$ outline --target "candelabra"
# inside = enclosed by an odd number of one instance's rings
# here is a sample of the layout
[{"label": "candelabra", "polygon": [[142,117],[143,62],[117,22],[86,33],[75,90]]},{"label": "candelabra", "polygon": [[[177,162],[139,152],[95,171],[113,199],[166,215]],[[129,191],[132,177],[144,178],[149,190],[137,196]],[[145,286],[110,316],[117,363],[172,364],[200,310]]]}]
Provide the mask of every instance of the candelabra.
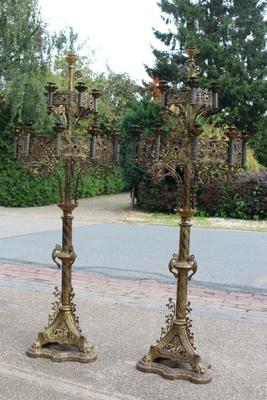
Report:
[{"label": "candelabra", "polygon": [[200,67],[196,65],[195,58],[197,50],[191,47],[187,51],[189,57],[185,65],[185,70],[187,74],[187,82],[180,88],[170,88],[166,81],[160,81],[158,85],[163,119],[168,121],[170,131],[166,132],[163,125],[157,125],[153,134],[148,137],[143,136],[139,125],[132,126],[131,131],[133,146],[133,157],[134,163],[143,165],[148,173],[155,179],[159,180],[171,176],[176,182],[179,201],[177,212],[180,216],[180,237],[178,254],[174,254],[169,263],[169,270],[177,280],[177,293],[175,303],[172,298],[167,305],[170,312],[166,317],[167,326],[161,330],[161,335],[157,342],[151,346],[149,351],[137,364],[137,369],[144,372],[157,373],[168,379],[184,379],[196,383],[207,383],[211,381],[211,375],[207,365],[196,352],[193,333],[191,331],[192,321],[189,316],[191,305],[188,301],[188,283],[197,270],[197,262],[194,256],[190,254],[190,230],[192,225],[191,220],[195,212],[194,191],[195,182],[199,180],[206,180],[212,176],[211,171],[218,177],[244,166],[246,162],[246,149],[248,134],[239,135],[234,127],[229,127],[224,135],[219,138],[212,135],[206,137],[203,133],[199,123],[201,118],[218,111],[218,95],[220,87],[214,82],[209,90],[200,88],[197,78],[201,71]]},{"label": "candelabra", "polygon": [[62,269],[61,290],[56,287],[54,292],[56,299],[47,325],[27,352],[29,357],[44,357],[56,361],[67,361],[93,362],[97,357],[93,346],[81,333],[78,316],[76,314],[76,307],[73,300],[74,296],[72,285],[72,266],[76,258],[72,241],[72,227],[73,217],[72,212],[78,205],[77,199],[79,184],[81,180],[86,173],[98,175],[119,161],[119,136],[118,132],[102,134],[99,128],[98,117],[98,100],[101,92],[94,90],[89,94],[85,82],[76,81],[83,76],[75,67],[78,57],[72,51],[66,56],[67,70],[63,75],[68,83],[67,91],[59,91],[54,83],[50,82],[46,85],[47,97],[47,110],[55,123],[52,134],[41,134],[35,131],[32,124],[15,129],[15,156],[32,172],[42,176],[53,175],[56,179],[58,185],[60,201],[58,205],[63,212],[62,221],[62,245],[56,245],[51,257],[58,267]]}]

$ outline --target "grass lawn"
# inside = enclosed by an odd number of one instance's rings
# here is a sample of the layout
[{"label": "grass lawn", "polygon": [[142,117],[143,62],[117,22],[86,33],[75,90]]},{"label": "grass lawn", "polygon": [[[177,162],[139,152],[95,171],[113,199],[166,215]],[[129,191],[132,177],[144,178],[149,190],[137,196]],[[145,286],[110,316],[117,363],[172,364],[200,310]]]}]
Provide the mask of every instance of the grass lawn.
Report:
[{"label": "grass lawn", "polygon": [[[267,231],[267,221],[265,220],[260,221],[254,220],[247,220],[233,219],[219,218],[197,217],[193,217],[193,226],[199,228],[222,229],[246,230],[257,231]],[[174,214],[170,214],[142,212],[137,210],[127,211],[129,222],[137,222],[156,225],[177,226],[179,219],[179,215]]]}]

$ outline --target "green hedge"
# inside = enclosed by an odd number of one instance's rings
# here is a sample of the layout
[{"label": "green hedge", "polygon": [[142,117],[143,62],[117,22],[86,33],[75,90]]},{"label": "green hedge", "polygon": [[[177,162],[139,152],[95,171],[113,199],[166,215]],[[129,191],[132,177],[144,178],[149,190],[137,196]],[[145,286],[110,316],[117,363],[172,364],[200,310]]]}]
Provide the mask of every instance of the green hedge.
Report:
[{"label": "green hedge", "polygon": [[79,198],[91,197],[102,194],[113,194],[122,192],[125,188],[126,184],[122,170],[118,166],[111,171],[106,173],[103,177],[99,178],[93,177],[89,175],[86,176],[81,183],[79,191]]},{"label": "green hedge", "polygon": [[225,184],[214,183],[199,188],[197,197],[199,210],[205,215],[219,217],[226,217],[246,219],[263,219],[267,217],[267,172],[264,172],[250,174],[244,173],[233,177]]},{"label": "green hedge", "polygon": [[137,205],[142,209],[147,211],[168,212],[168,213],[173,212],[177,205],[177,196],[174,182],[170,180],[166,180],[158,183],[154,183],[151,179],[147,179],[140,183],[137,188]]},{"label": "green hedge", "polygon": [[[10,159],[4,159],[0,164],[0,205],[7,207],[21,207],[38,206],[56,203],[59,201],[57,185],[53,177],[43,177],[33,176],[21,166],[20,162]],[[123,191],[125,184],[123,174],[120,168],[116,168],[111,172],[109,172],[100,179],[95,178],[88,176],[82,181],[79,192],[79,197],[89,197],[101,194],[106,194],[117,193]]]},{"label": "green hedge", "polygon": [[58,200],[56,183],[52,177],[44,178],[32,176],[27,171],[23,169],[18,161],[14,161],[10,159],[5,159],[0,165],[0,205],[8,207],[17,207],[36,206],[56,203]]},{"label": "green hedge", "polygon": [[[196,195],[197,211],[198,215],[207,216],[236,218],[247,219],[263,219],[267,217],[267,172],[260,172],[258,173],[244,173],[233,177],[226,183],[214,183],[207,185],[203,185],[198,187]],[[176,208],[179,201],[177,197],[174,183],[170,181],[165,181],[158,184],[147,182],[143,182],[138,185],[137,196],[137,206],[144,210],[164,212],[171,212]]]}]

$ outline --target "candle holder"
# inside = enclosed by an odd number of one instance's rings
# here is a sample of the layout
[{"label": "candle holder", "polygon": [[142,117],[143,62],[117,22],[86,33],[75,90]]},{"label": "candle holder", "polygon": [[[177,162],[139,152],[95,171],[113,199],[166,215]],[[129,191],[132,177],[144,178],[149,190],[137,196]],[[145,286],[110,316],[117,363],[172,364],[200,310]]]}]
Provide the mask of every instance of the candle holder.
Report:
[{"label": "candle holder", "polygon": [[192,322],[190,318],[191,304],[188,300],[188,283],[197,271],[198,266],[195,256],[190,254],[190,232],[192,224],[191,220],[195,212],[194,186],[197,181],[206,181],[212,177],[211,171],[216,170],[216,175],[225,176],[245,164],[246,143],[249,135],[244,133],[243,138],[238,135],[235,128],[230,127],[222,138],[210,137],[202,137],[202,131],[199,122],[201,118],[218,111],[218,93],[220,89],[218,85],[213,83],[210,89],[200,89],[197,77],[202,70],[195,63],[196,48],[191,48],[186,51],[189,57],[184,68],[187,75],[187,81],[181,89],[169,88],[166,81],[159,82],[160,96],[160,101],[162,108],[162,118],[172,123],[171,133],[165,135],[163,127],[157,126],[154,133],[148,138],[142,135],[142,131],[138,125],[132,126],[133,148],[133,159],[135,164],[142,164],[153,178],[158,181],[167,177],[172,177],[176,183],[179,202],[176,213],[180,214],[180,237],[178,254],[173,255],[168,266],[169,270],[174,276],[177,281],[177,293],[176,300],[170,299],[167,305],[169,312],[166,318],[167,327],[162,328],[160,338],[151,346],[149,352],[136,364],[139,371],[159,374],[168,379],[182,379],[197,383],[208,383],[212,379],[208,366],[196,352],[192,330]]},{"label": "candle holder", "polygon": [[49,316],[48,324],[25,354],[31,357],[44,357],[58,362],[63,361],[93,362],[97,358],[93,345],[82,335],[74,301],[74,293],[72,285],[72,267],[76,257],[72,241],[72,234],[73,210],[79,205],[77,200],[79,184],[85,173],[97,176],[119,162],[119,132],[107,135],[102,134],[98,125],[98,101],[100,94],[98,90],[94,90],[88,95],[87,86],[82,82],[78,82],[74,88],[74,82],[83,75],[74,68],[78,57],[72,51],[66,57],[67,65],[67,91],[58,91],[54,83],[50,82],[46,85],[47,95],[47,110],[55,122],[53,133],[43,134],[35,131],[32,124],[28,124],[20,128],[15,128],[15,157],[21,161],[31,172],[42,176],[53,175],[56,179],[58,185],[60,201],[58,205],[62,212],[62,245],[57,245],[52,253],[52,259],[62,271],[61,290],[56,287],[54,294],[56,299],[52,307],[52,312]]}]

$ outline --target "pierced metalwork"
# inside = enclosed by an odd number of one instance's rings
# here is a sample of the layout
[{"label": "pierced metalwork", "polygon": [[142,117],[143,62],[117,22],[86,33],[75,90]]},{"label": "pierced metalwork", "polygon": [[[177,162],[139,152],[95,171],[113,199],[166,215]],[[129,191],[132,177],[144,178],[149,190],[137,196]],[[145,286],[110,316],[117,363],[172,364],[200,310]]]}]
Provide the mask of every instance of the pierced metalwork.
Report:
[{"label": "pierced metalwork", "polygon": [[166,316],[167,327],[161,329],[161,335],[156,344],[151,346],[149,352],[137,364],[137,369],[146,372],[157,373],[169,379],[186,379],[195,383],[207,383],[211,381],[211,376],[201,358],[196,352],[192,327],[192,320],[190,319],[191,305],[187,300],[188,294],[188,283],[197,271],[198,266],[195,257],[190,254],[190,240],[191,220],[195,210],[195,200],[194,188],[197,182],[206,182],[218,177],[223,178],[245,165],[248,134],[239,135],[234,127],[229,127],[221,137],[216,136],[212,133],[204,136],[200,124],[200,119],[218,110],[218,94],[221,88],[213,82],[210,89],[200,89],[197,78],[201,70],[196,64],[194,58],[197,52],[196,48],[191,48],[186,51],[190,58],[186,63],[187,82],[181,90],[169,89],[166,81],[159,81],[158,86],[162,111],[162,117],[168,124],[168,133],[164,132],[164,127],[155,126],[155,132],[148,138],[143,136],[140,128],[136,124],[132,130],[134,163],[144,165],[147,172],[157,181],[171,176],[177,185],[177,196],[179,200],[177,211],[180,215],[180,229],[179,252],[172,257],[168,266],[177,281],[177,294],[175,306],[171,300],[168,307],[172,312]]},{"label": "pierced metalwork", "polygon": [[171,327],[172,326],[175,315],[175,303],[174,303],[172,298],[169,298],[168,302],[166,305],[169,311],[170,311],[165,317],[165,322],[166,326],[161,328],[161,333],[160,338],[156,341],[159,342],[164,337]]},{"label": "pierced metalwork", "polygon": [[191,320],[189,314],[190,314],[192,310],[191,306],[191,302],[188,302],[187,306],[186,307],[186,325],[187,335],[191,344],[195,351],[196,349],[196,348],[194,344],[194,333],[191,332],[192,322],[192,318]]},{"label": "pierced metalwork", "polygon": [[56,286],[53,295],[54,293],[55,298],[56,298],[54,302],[52,304],[52,308],[51,312],[48,317],[48,325],[44,328],[46,329],[55,319],[58,313],[61,302],[61,292],[57,286]]},{"label": "pierced metalwork", "polygon": [[[76,313],[76,306],[73,301],[74,296],[71,276],[72,266],[76,258],[72,242],[72,235],[73,209],[78,206],[77,198],[80,182],[86,174],[99,176],[119,162],[119,146],[120,138],[118,132],[102,133],[98,125],[98,100],[100,96],[99,90],[95,89],[89,94],[85,83],[78,81],[82,76],[80,72],[74,69],[78,56],[71,52],[66,57],[68,66],[67,71],[64,75],[67,79],[67,89],[59,92],[54,82],[48,82],[46,86],[47,94],[47,110],[54,122],[53,133],[43,134],[35,131],[31,123],[15,130],[15,155],[31,172],[42,176],[53,175],[56,179],[59,191],[59,206],[63,212],[62,221],[62,245],[57,245],[51,254],[53,260],[62,273],[61,292],[57,287],[55,291],[56,300],[52,307],[52,312],[49,317],[48,325],[43,332],[39,334],[37,339],[26,353],[32,357],[45,357],[55,361],[62,361],[67,360],[85,362],[91,362],[95,360],[96,356],[93,346],[81,334],[78,317]],[[86,118],[89,125],[84,133],[83,125],[79,123]]]}]

